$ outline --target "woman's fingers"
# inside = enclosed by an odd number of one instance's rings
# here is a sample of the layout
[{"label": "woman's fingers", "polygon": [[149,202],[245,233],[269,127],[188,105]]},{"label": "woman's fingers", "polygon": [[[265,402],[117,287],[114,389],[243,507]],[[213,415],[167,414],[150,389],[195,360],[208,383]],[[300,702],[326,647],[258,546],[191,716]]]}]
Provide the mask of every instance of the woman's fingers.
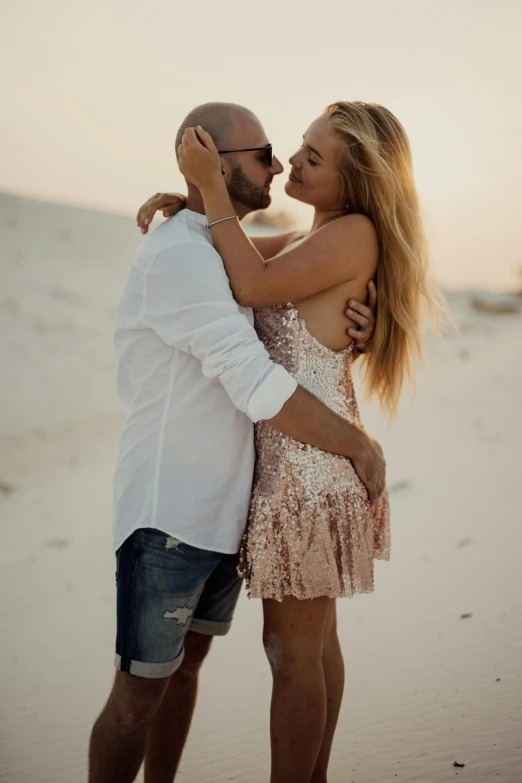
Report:
[{"label": "woman's fingers", "polygon": [[[137,225],[141,230],[143,234],[146,234],[148,230],[148,226],[151,222],[151,218],[149,217],[151,205],[157,197],[156,195],[145,202],[140,209],[137,216]],[[156,210],[153,208],[152,216]]]},{"label": "woman's fingers", "polygon": [[149,226],[152,222],[157,211],[162,210],[164,217],[170,217],[178,212],[182,206],[183,198],[176,194],[166,193],[159,193],[151,197],[142,205],[137,214],[137,224],[143,234],[147,234]]},{"label": "woman's fingers", "polygon": [[156,212],[162,206],[159,200],[153,199],[146,207],[143,213],[142,218],[142,222],[144,226],[148,226],[151,223]]},{"label": "woman's fingers", "polygon": [[153,218],[156,211],[161,207],[163,198],[162,194],[157,194],[148,200],[141,209],[141,215],[138,224],[144,234],[148,232],[148,227],[152,221]]},{"label": "woman's fingers", "polygon": [[197,129],[197,134],[200,140],[209,151],[217,151],[212,136],[199,125],[198,124]]},{"label": "woman's fingers", "polygon": [[183,143],[186,148],[193,147],[198,147],[205,146],[199,138],[195,128],[191,127],[185,130],[183,137]]},{"label": "woman's fingers", "polygon": [[136,218],[137,226],[141,227],[143,222],[143,218],[144,212],[150,200],[149,198],[144,204],[142,204],[138,211]]},{"label": "woman's fingers", "polygon": [[217,151],[212,138],[210,134],[204,130],[200,125],[196,127],[190,127],[186,129],[183,135],[183,141],[186,147],[196,146],[197,147],[203,147],[210,152]]}]

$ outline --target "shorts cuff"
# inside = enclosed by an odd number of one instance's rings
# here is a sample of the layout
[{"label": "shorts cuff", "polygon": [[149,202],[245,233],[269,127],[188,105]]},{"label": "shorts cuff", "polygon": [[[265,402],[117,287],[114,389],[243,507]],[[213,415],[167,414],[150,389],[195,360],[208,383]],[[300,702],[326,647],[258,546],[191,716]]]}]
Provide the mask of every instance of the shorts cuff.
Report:
[{"label": "shorts cuff", "polygon": [[225,636],[229,631],[232,624],[231,622],[221,622],[211,621],[195,618],[193,618],[190,627],[190,631],[207,635],[216,636]]},{"label": "shorts cuff", "polygon": [[121,671],[125,671],[133,675],[145,678],[158,679],[168,677],[178,669],[182,662],[184,657],[184,647],[179,655],[173,661],[161,662],[146,662],[134,660],[126,658],[124,667],[122,667],[122,656],[115,654],[114,665],[117,670]]}]

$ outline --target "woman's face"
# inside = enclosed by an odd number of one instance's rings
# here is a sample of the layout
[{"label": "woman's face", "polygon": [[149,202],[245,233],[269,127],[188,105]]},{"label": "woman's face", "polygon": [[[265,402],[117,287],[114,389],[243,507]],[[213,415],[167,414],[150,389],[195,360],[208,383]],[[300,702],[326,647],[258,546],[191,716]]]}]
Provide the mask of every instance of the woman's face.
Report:
[{"label": "woman's face", "polygon": [[313,122],[305,133],[302,146],[290,159],[291,169],[285,188],[287,195],[324,211],[337,210],[345,206],[341,201],[341,183],[335,153],[339,141],[326,116],[321,116]]}]

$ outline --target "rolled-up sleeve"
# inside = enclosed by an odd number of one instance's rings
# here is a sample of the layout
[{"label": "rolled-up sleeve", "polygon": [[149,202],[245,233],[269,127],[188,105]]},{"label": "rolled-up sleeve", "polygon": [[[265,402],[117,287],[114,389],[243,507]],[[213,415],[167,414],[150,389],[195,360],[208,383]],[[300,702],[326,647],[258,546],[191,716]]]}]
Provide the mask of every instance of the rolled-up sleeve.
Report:
[{"label": "rolled-up sleeve", "polygon": [[191,242],[179,244],[164,250],[155,256],[145,274],[142,319],[144,326],[153,329],[167,345],[191,354],[201,362],[203,374],[209,378],[218,378],[235,406],[255,422],[274,417],[297,388],[297,382],[283,367],[272,362],[267,351],[233,297],[221,259],[211,245]]}]

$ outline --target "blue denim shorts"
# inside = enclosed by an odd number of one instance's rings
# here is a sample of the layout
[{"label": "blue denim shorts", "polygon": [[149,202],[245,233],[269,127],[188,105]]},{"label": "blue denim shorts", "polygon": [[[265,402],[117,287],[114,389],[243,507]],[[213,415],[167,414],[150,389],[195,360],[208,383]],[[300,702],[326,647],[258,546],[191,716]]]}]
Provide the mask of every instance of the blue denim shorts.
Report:
[{"label": "blue denim shorts", "polygon": [[116,669],[147,678],[161,678],[171,675],[182,663],[184,639],[189,630],[210,635],[225,635],[230,628],[242,581],[237,573],[238,555],[230,555],[203,550],[181,542],[156,529],[142,528],[130,535],[116,553],[117,615],[117,631],[115,665]]}]

